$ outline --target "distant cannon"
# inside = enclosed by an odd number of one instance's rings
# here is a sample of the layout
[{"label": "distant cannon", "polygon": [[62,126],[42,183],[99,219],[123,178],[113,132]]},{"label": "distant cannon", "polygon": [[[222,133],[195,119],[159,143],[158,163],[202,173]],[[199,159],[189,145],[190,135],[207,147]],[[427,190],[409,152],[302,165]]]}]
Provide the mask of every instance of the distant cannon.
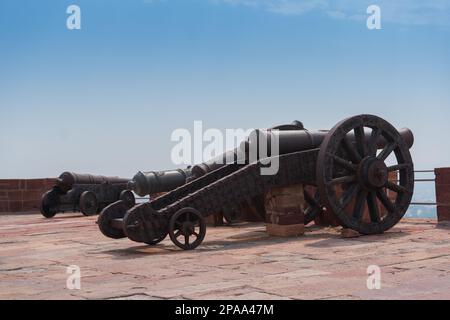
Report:
[{"label": "distant cannon", "polygon": [[126,206],[130,208],[135,205],[135,198],[132,192],[127,189],[128,179],[87,174],[80,174],[69,172],[64,172],[59,177],[54,187],[43,194],[41,202],[41,212],[44,217],[49,218],[53,217],[57,212],[74,211],[80,211],[87,216],[97,214],[107,205],[118,200],[122,200]]},{"label": "distant cannon", "polygon": [[[375,234],[384,232],[396,224],[406,212],[411,201],[414,187],[414,169],[409,149],[413,144],[414,138],[412,132],[408,129],[397,130],[385,120],[373,115],[359,115],[342,120],[328,131],[286,130],[263,130],[260,139],[269,139],[271,135],[279,135],[279,154],[272,154],[269,147],[269,159],[279,161],[279,170],[273,175],[262,175],[261,170],[265,165],[261,158],[251,161],[247,157],[244,162],[234,161],[217,166],[211,165],[203,166],[199,177],[149,202],[137,205],[130,209],[126,207],[124,201],[118,201],[105,208],[98,217],[98,225],[101,232],[108,237],[117,238],[127,237],[131,240],[152,245],[162,241],[168,234],[174,244],[183,249],[193,249],[200,245],[206,235],[206,226],[205,217],[220,211],[227,206],[240,203],[246,199],[263,195],[273,188],[296,185],[315,186],[315,194],[304,198],[310,207],[305,211],[305,222],[312,219],[324,207],[337,217],[343,226],[365,234]],[[389,173],[397,173],[398,181],[389,181]],[[254,148],[250,139],[240,149]]]}]

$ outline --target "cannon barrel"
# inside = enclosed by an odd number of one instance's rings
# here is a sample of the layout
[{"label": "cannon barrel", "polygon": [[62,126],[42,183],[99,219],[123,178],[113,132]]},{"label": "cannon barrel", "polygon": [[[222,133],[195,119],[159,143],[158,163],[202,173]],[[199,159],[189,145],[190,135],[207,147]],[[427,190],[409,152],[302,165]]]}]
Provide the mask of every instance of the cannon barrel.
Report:
[{"label": "cannon barrel", "polygon": [[[252,132],[248,139],[244,140],[239,147],[228,151],[223,154],[218,156],[203,163],[196,165],[192,168],[192,177],[197,178],[205,174],[221,167],[225,164],[244,159],[249,159],[249,152],[251,143],[255,143],[249,138],[255,136],[266,141],[268,148],[268,154],[271,155],[271,140],[274,138],[278,140],[279,148],[279,154],[286,154],[294,152],[303,151],[319,148],[321,144],[330,130],[319,130],[311,131],[303,129],[292,130],[287,128],[293,128],[288,126],[274,127],[273,129],[261,130],[257,129]],[[414,144],[414,137],[412,131],[407,128],[403,128],[398,131],[409,149]],[[380,136],[377,141],[377,148],[382,149],[387,143],[384,137]],[[347,135],[350,142],[355,142],[355,134],[352,132]],[[370,139],[371,132],[365,130],[365,139]],[[287,130],[277,130],[282,127]],[[297,128],[303,128],[301,125]]]},{"label": "cannon barrel", "polygon": [[90,185],[97,184],[107,183],[114,184],[125,184],[130,180],[128,179],[116,177],[110,177],[98,175],[85,174],[81,174],[70,172],[63,172],[57,180],[56,184],[62,191],[66,192],[71,189],[72,189],[73,185],[78,184],[92,184]]},{"label": "cannon barrel", "polygon": [[231,163],[240,159],[245,158],[245,154],[241,148],[235,148],[224,153],[207,161],[192,167],[192,177],[197,178],[202,176],[209,172],[213,171],[221,167],[227,163]]},{"label": "cannon barrel", "polygon": [[191,171],[190,167],[185,169],[180,169],[161,171],[153,171],[143,172],[139,171],[133,178],[132,180],[128,182],[127,188],[133,191],[140,196],[144,196],[157,193],[170,191],[186,183],[186,181],[191,177]]},{"label": "cannon barrel", "polygon": [[[215,170],[223,166],[223,164],[229,163],[241,159],[247,158],[248,148],[242,145],[240,147],[230,150],[220,155],[200,164],[198,164],[192,167],[192,178],[197,178],[202,176],[207,173]],[[291,124],[287,124],[279,125],[272,127],[266,130],[277,130],[280,132],[286,132],[305,131],[304,126],[302,122],[295,119]]]},{"label": "cannon barrel", "polygon": [[[250,137],[256,133],[259,133],[258,137],[261,139],[266,140],[269,156],[271,153],[271,140],[274,138],[278,140],[279,148],[279,154],[285,154],[294,152],[303,151],[319,148],[329,131],[330,130],[318,130],[314,131],[302,130],[275,131],[271,130],[256,130],[250,134]],[[414,142],[414,137],[412,131],[407,128],[403,128],[398,131],[409,149],[411,148]],[[377,140],[377,148],[382,149],[387,144],[386,139],[381,135]],[[246,150],[246,154],[248,154],[249,146],[254,141],[246,140],[241,145],[240,150]],[[348,140],[352,143],[356,141],[354,132],[353,131],[347,135]],[[369,140],[371,136],[371,132],[365,130],[365,139]]]}]

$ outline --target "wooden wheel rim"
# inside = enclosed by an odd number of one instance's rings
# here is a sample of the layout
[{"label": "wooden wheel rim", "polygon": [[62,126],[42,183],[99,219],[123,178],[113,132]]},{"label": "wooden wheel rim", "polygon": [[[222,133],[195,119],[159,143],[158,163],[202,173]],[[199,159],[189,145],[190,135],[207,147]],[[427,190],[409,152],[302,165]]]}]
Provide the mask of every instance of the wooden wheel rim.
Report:
[{"label": "wooden wheel rim", "polygon": [[[366,234],[382,233],[390,228],[400,220],[406,212],[411,201],[414,185],[414,172],[412,160],[408,147],[397,130],[384,119],[372,115],[360,115],[343,120],[333,127],[322,143],[319,152],[317,166],[317,182],[322,202],[334,213],[344,226]],[[393,153],[398,164],[388,167],[388,171],[398,171],[399,177],[399,187],[395,187],[392,183],[379,187],[368,187],[362,183],[362,178],[357,171],[360,165],[366,157],[370,157],[374,154],[377,159],[384,160]],[[353,146],[356,155],[350,151],[346,151],[347,159],[350,164],[355,167],[355,181],[347,181],[350,185],[342,197],[338,197],[334,186],[336,167],[345,166],[337,156],[339,150],[345,149],[348,144],[347,133],[354,131],[356,142]],[[370,222],[360,221],[361,217],[354,214],[357,210],[361,211],[361,202],[366,202],[371,215]],[[379,222],[371,216],[377,205],[377,198],[381,203],[387,212],[385,216],[379,218]],[[389,200],[384,191],[384,187],[395,188],[397,192],[395,202]],[[377,155],[376,140],[377,135],[384,138],[387,142],[382,151]],[[355,200],[355,206],[359,203],[350,216],[345,210],[349,203],[348,198]],[[364,134],[361,134],[361,128],[372,128],[372,133],[370,139],[366,139]],[[343,182],[351,178],[340,177]],[[367,197],[359,195],[367,191]],[[356,159],[358,154],[361,159]],[[347,167],[348,172],[352,171]]]}]

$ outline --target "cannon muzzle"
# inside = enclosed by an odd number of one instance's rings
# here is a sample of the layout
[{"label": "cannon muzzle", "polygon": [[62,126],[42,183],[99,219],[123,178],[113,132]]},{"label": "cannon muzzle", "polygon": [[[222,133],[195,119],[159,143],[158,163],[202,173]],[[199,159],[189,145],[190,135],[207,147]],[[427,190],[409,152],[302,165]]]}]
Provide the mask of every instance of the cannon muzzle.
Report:
[{"label": "cannon muzzle", "polygon": [[143,172],[139,171],[133,178],[132,180],[128,182],[127,188],[133,191],[140,196],[144,196],[157,193],[170,191],[186,183],[187,179],[191,176],[191,171],[190,167],[185,169],[180,169],[161,171],[155,171]]}]

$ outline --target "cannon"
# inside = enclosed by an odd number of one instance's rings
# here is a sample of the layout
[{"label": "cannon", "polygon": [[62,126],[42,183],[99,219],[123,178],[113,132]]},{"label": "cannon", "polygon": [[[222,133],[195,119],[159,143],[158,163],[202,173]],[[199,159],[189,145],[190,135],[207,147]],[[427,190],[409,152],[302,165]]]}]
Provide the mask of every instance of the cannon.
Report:
[{"label": "cannon", "polygon": [[[314,193],[306,201],[309,206],[305,211],[305,218],[314,218],[324,207],[337,217],[342,226],[355,230],[362,234],[376,234],[384,232],[394,226],[405,214],[411,201],[414,187],[414,169],[409,149],[413,146],[414,137],[409,129],[398,130],[385,120],[377,116],[364,114],[345,119],[336,124],[331,130],[310,131],[304,130],[265,130],[262,134],[262,139],[271,135],[279,135],[279,154],[252,161],[235,161],[220,166],[150,202],[137,205],[128,210],[123,201],[118,201],[106,207],[98,217],[98,225],[101,232],[110,238],[120,238],[127,237],[133,241],[154,245],[169,236],[175,245],[186,250],[193,249],[201,244],[206,234],[205,217],[221,210],[224,206],[241,202],[247,197],[256,197],[266,194],[271,188],[291,186],[300,184],[314,187]],[[275,156],[279,164],[278,172],[272,175],[262,175],[261,170],[266,164],[267,160],[275,160]],[[398,175],[397,181],[391,181],[387,178],[392,171]],[[249,139],[244,145],[251,146]]]},{"label": "cannon", "polygon": [[41,212],[44,217],[49,218],[53,217],[57,212],[74,211],[80,211],[87,216],[99,213],[103,208],[109,204],[119,200],[123,202],[128,209],[135,205],[135,198],[132,192],[127,189],[127,184],[130,180],[117,177],[109,177],[87,174],[79,174],[71,172],[63,172],[58,178],[54,186],[42,195],[41,204]]}]

